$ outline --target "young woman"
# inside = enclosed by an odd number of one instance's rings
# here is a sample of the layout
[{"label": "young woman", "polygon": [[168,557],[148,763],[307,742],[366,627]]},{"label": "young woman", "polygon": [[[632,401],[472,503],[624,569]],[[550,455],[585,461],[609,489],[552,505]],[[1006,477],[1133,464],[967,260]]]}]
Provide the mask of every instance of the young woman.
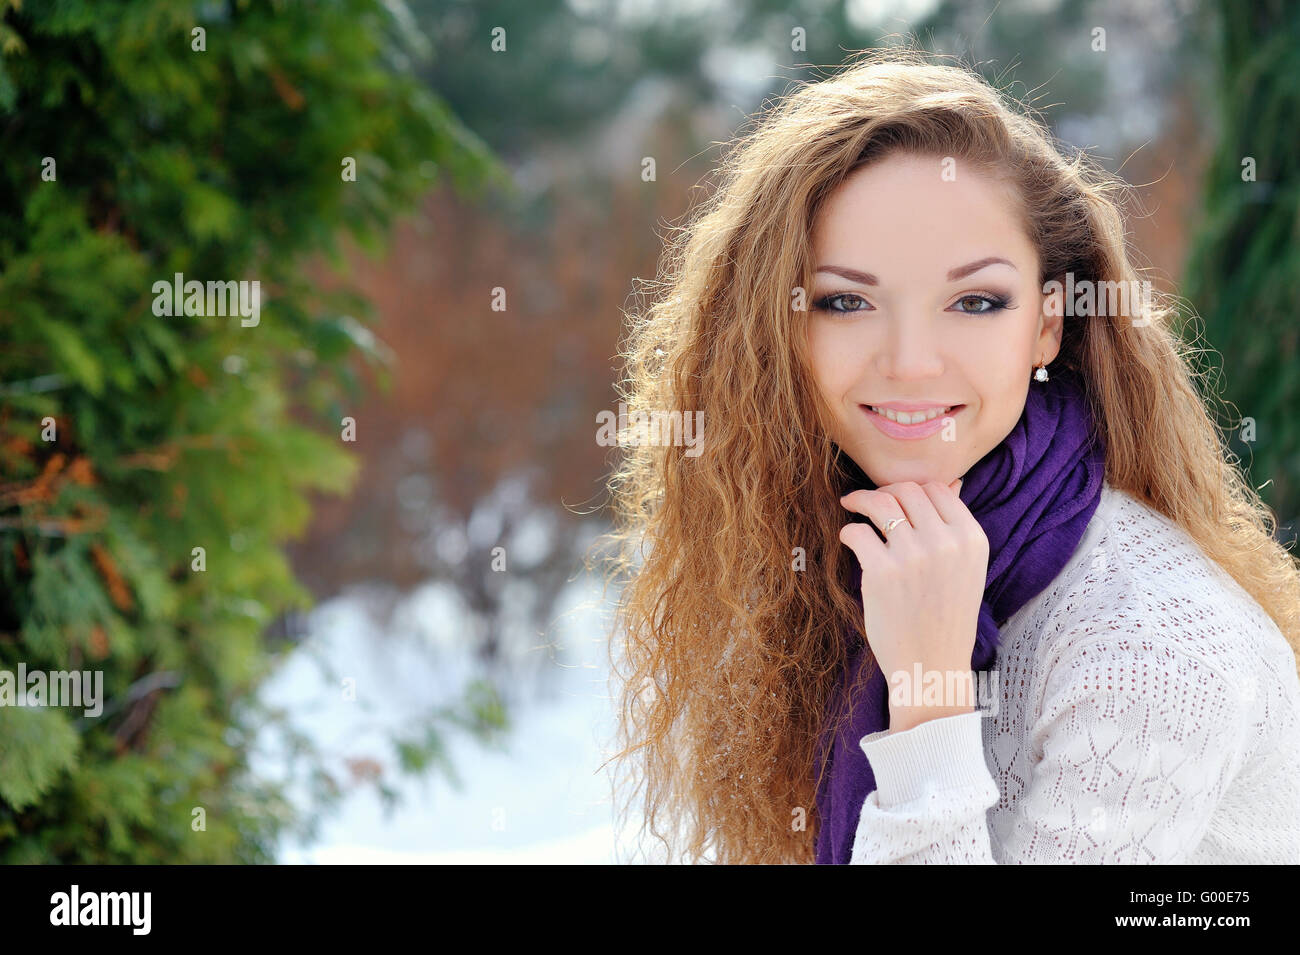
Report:
[{"label": "young woman", "polygon": [[699,447],[633,440],[611,483],[623,548],[614,566],[630,574],[618,605],[621,765],[631,766],[646,825],[674,858],[713,862],[1300,863],[1300,571],[1273,535],[1274,517],[1228,459],[1165,301],[1145,291],[1125,243],[1120,183],[1081,154],[1067,158],[1041,123],[966,70],[899,53],[869,55],[831,79],[799,88],[735,148],[718,189],[672,244],[654,302],[634,319],[621,395],[632,411],[704,413]]}]

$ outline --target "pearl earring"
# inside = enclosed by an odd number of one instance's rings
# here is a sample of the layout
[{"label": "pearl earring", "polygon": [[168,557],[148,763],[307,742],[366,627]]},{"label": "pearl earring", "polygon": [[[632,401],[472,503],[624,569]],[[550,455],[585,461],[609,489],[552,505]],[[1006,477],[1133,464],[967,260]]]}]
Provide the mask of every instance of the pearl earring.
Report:
[{"label": "pearl earring", "polygon": [[1045,382],[1049,380],[1049,375],[1046,369],[1046,363],[1041,361],[1034,373],[1034,380],[1041,382]]}]

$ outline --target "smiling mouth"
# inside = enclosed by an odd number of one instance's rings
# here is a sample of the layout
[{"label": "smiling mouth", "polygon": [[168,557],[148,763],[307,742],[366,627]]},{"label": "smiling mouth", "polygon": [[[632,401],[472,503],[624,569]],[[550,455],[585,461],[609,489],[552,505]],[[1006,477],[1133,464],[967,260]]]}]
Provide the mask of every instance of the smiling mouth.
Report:
[{"label": "smiling mouth", "polygon": [[936,408],[923,412],[900,412],[868,405],[860,405],[866,410],[901,425],[914,425],[952,414],[966,406],[959,404],[943,408]]}]

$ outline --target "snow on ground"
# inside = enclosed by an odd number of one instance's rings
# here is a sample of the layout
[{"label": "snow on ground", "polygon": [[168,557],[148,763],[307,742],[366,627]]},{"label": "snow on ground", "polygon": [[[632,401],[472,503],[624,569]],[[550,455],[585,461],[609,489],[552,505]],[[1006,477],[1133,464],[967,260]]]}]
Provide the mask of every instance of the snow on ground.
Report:
[{"label": "snow on ground", "polygon": [[[331,752],[377,759],[403,798],[390,817],[372,787],[351,794],[321,825],[319,840],[310,845],[283,844],[277,858],[284,863],[612,863],[614,838],[608,774],[600,766],[611,741],[614,715],[607,686],[608,662],[598,586],[580,577],[564,595],[558,619],[538,646],[512,649],[518,674],[518,700],[511,703],[512,731],[498,749],[489,749],[462,731],[449,727],[447,739],[453,764],[464,785],[459,789],[443,776],[412,779],[398,775],[383,732],[409,724],[413,717],[450,698],[475,670],[461,623],[469,618],[453,591],[431,583],[397,604],[390,613],[376,612],[374,599],[354,592],[322,604],[311,614],[307,644],[295,651],[262,691],[265,702],[290,709],[295,724]],[[265,751],[254,765],[260,772],[275,773],[277,756]],[[332,683],[312,655],[317,654],[335,670]],[[355,700],[345,699],[344,680],[354,680]]]}]

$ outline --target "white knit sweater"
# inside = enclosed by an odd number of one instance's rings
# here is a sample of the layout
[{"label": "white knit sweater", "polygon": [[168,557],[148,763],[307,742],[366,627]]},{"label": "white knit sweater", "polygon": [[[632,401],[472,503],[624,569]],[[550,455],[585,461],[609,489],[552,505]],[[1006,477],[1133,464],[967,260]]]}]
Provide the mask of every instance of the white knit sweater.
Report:
[{"label": "white knit sweater", "polygon": [[1300,690],[1295,655],[1264,610],[1181,529],[1138,499],[1105,484],[1099,506],[1070,562],[1049,586],[1004,625],[998,655],[996,713],[976,712],[927,721],[901,733],[874,733],[860,740],[879,786],[865,800],[855,835],[852,863],[1300,863]]}]

